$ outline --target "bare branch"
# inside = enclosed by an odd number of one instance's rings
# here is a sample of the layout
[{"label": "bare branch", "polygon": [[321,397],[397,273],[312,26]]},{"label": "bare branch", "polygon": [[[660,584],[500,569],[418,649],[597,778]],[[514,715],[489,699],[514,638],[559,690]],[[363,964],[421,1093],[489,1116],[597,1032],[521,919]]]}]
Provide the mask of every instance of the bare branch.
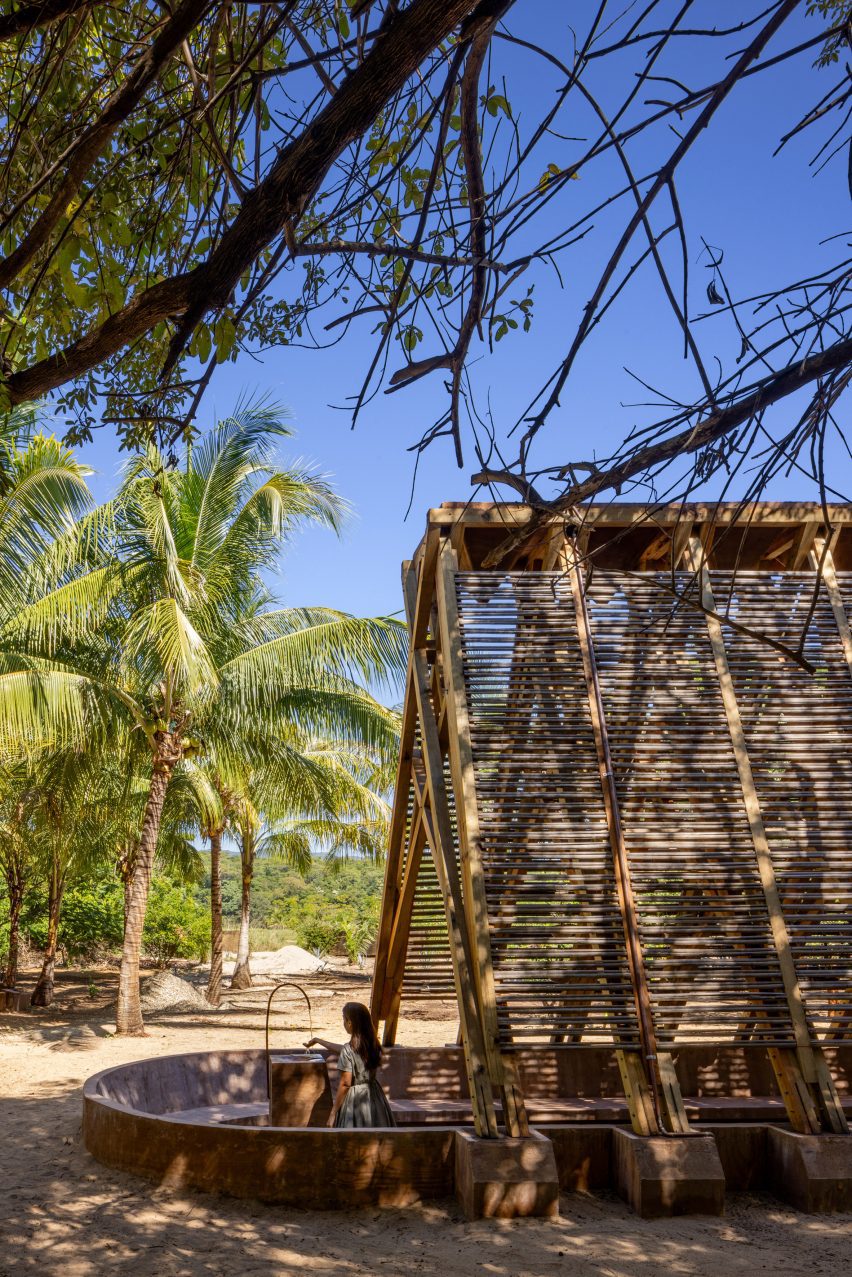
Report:
[{"label": "bare branch", "polygon": [[[816,380],[845,370],[852,362],[852,336],[830,347],[768,376],[725,407],[720,407],[702,418],[710,405],[702,404],[691,412],[698,422],[669,437],[633,451],[605,468],[593,471],[589,478],[573,484],[554,501],[544,503],[537,518],[528,526],[507,538],[483,560],[483,566],[492,567],[498,564],[553,513],[568,514],[582,502],[606,490],[618,490],[629,482],[678,457],[687,456],[716,443],[747,422],[754,419],[768,407]],[[508,483],[516,489],[518,476],[490,472],[471,476],[471,483]]]}]

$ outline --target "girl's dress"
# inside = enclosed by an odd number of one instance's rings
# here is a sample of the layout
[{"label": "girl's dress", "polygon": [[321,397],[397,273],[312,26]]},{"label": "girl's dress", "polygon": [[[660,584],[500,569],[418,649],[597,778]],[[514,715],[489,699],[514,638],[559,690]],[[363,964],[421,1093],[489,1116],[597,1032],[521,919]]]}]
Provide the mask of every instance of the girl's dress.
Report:
[{"label": "girl's dress", "polygon": [[352,1084],[335,1119],[335,1127],[347,1128],[366,1127],[392,1127],[396,1125],[393,1115],[380,1083],[376,1079],[375,1070],[369,1070],[360,1056],[348,1042],[341,1050],[338,1061],[339,1072],[349,1071],[352,1075]]}]

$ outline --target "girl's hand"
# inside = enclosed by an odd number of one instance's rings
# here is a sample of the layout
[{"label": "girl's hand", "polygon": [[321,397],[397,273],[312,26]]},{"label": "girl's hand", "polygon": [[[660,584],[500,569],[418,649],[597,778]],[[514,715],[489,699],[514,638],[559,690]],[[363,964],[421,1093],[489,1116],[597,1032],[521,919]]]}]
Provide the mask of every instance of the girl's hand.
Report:
[{"label": "girl's hand", "polygon": [[326,1125],[329,1128],[333,1128],[335,1125],[335,1114],[333,1111],[329,1116]]},{"label": "girl's hand", "polygon": [[320,1041],[317,1037],[313,1037],[304,1043],[304,1047],[308,1049],[315,1045],[320,1045]]}]

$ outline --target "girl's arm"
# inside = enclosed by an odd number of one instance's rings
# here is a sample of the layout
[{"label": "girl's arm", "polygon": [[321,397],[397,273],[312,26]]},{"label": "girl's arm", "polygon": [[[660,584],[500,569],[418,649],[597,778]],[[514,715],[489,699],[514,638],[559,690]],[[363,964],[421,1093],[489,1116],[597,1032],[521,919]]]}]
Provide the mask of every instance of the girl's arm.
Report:
[{"label": "girl's arm", "polygon": [[316,1045],[335,1053],[339,1054],[342,1049],[342,1044],[333,1043],[333,1042],[316,1037],[314,1037],[303,1044],[308,1049]]},{"label": "girl's arm", "polygon": [[337,1114],[342,1106],[352,1082],[352,1072],[348,1070],[341,1071],[337,1091],[331,1113],[327,1122],[328,1127],[334,1127]]}]

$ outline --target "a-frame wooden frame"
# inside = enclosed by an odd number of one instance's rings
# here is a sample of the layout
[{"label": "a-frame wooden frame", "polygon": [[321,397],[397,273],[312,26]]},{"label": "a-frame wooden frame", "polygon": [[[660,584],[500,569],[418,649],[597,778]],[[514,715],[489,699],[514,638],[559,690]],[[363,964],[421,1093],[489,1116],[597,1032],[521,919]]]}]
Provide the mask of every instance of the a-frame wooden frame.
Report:
[{"label": "a-frame wooden frame", "polygon": [[[388,1046],[395,1041],[415,897],[424,857],[431,857],[442,900],[476,1133],[496,1136],[500,1111],[507,1135],[527,1134],[528,1120],[512,1052],[502,1048],[480,836],[480,823],[456,591],[456,572],[470,571],[486,552],[474,539],[486,530],[492,539],[533,516],[526,508],[484,506],[433,512],[414,561],[403,566],[403,585],[411,645],[406,682],[401,743],[371,1007]],[[657,508],[618,506],[586,509],[578,528],[556,519],[542,528],[501,570],[562,572],[570,579],[624,930],[624,939],[640,1028],[641,1050],[615,1050],[635,1132],[688,1135],[689,1127],[671,1055],[657,1050],[630,874],[597,675],[594,639],[585,602],[586,552],[594,527],[616,525],[628,547],[616,552],[621,560],[635,554],[639,572],[674,570],[684,564],[694,576],[709,639],[795,1040],[795,1049],[768,1051],[794,1130],[844,1132],[847,1125],[828,1067],[803,1005],[728,662],[725,637],[717,615],[706,561],[716,536],[730,536],[742,521],[741,545],[753,536],[753,560],[796,573],[809,566],[820,574],[833,611],[846,662],[852,675],[852,635],[833,560],[839,530],[852,524],[850,507],[832,507],[826,530],[823,508],[764,506],[746,512],[721,507]],[[781,525],[768,544],[754,535],[754,527]],[[603,545],[604,562],[612,563],[614,552]]]}]

